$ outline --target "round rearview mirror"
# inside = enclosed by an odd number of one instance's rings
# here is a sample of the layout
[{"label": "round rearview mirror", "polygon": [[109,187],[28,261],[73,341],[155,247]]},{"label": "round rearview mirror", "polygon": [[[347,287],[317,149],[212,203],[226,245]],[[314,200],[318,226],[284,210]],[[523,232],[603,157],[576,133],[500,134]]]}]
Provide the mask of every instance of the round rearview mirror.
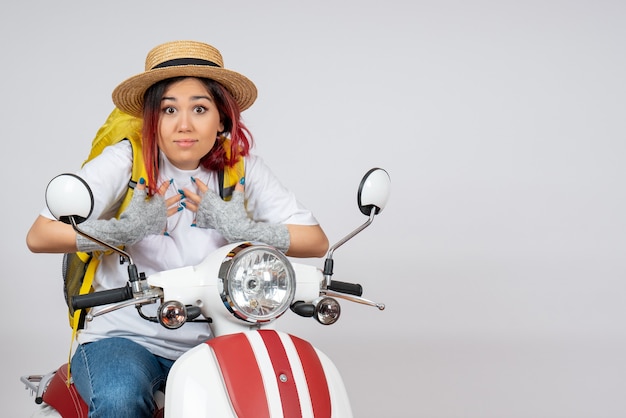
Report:
[{"label": "round rearview mirror", "polygon": [[83,222],[90,216],[93,209],[94,201],[90,187],[83,179],[76,175],[72,174],[61,174],[52,179],[47,186],[45,197],[47,206],[54,217],[58,220],[71,225],[70,218],[73,218],[76,224]]},{"label": "round rearview mirror", "polygon": [[357,198],[360,211],[369,217],[373,209],[375,214],[379,214],[384,208],[390,195],[390,178],[388,174],[384,169],[378,168],[373,168],[365,174],[359,186]]}]

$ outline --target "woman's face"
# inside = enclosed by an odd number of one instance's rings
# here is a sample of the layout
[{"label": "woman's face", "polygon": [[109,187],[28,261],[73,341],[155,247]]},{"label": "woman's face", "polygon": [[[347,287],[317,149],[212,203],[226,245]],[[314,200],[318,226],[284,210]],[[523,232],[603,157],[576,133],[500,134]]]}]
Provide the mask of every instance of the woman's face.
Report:
[{"label": "woman's face", "polygon": [[159,147],[173,165],[182,170],[193,170],[199,166],[200,159],[206,155],[214,146],[218,132],[222,132],[224,128],[220,118],[218,110],[213,99],[202,82],[195,78],[186,78],[171,84],[166,90],[161,100],[159,123],[159,134],[158,143]]}]

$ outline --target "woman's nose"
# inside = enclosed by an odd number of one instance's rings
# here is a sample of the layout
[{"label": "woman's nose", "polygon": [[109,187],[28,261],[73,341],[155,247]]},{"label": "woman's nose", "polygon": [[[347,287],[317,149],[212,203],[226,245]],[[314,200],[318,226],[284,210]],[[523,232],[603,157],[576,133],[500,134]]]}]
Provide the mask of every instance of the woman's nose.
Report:
[{"label": "woman's nose", "polygon": [[178,127],[179,131],[183,132],[184,131],[188,131],[191,129],[190,120],[190,116],[186,114],[188,113],[182,112],[179,114]]}]

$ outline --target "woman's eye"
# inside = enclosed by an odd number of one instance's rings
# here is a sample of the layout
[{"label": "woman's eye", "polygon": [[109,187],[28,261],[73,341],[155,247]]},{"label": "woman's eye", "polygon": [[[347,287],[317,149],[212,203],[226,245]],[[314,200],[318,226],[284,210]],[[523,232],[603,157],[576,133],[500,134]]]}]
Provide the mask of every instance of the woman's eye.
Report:
[{"label": "woman's eye", "polygon": [[163,113],[167,114],[171,114],[175,113],[175,109],[173,107],[169,106],[164,108],[163,109]]},{"label": "woman's eye", "polygon": [[197,106],[194,108],[194,112],[200,114],[206,112],[206,108],[203,106]]}]

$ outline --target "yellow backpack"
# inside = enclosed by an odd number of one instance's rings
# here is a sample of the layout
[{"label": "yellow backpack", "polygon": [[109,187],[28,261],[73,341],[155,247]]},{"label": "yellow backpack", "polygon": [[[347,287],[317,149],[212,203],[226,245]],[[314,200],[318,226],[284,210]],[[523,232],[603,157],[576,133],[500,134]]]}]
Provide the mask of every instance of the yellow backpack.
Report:
[{"label": "yellow backpack", "polygon": [[[123,140],[129,140],[132,146],[133,158],[131,177],[126,195],[117,212],[116,217],[120,216],[131,200],[134,188],[141,177],[147,178],[147,173],[144,162],[141,144],[142,121],[115,108],[97,133],[93,141],[90,153],[83,165],[97,156],[108,146]],[[91,292],[93,279],[102,254],[98,252],[94,253],[77,252],[65,254],[63,261],[64,294],[69,310],[69,322],[73,331],[71,340],[74,340],[77,330],[84,327],[85,311],[72,309],[71,300],[73,296]],[[244,159],[240,158],[238,162],[232,167],[225,167],[223,172],[218,173],[220,178],[220,196],[225,200],[229,200],[236,185],[240,178],[244,176]],[[223,143],[227,156],[230,156],[230,140],[226,139]]]}]

